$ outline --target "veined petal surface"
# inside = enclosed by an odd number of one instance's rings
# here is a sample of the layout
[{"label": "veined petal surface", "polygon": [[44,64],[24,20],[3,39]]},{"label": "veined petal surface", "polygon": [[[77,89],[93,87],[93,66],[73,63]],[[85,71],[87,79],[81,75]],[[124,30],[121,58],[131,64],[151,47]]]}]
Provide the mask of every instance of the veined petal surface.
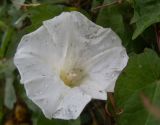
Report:
[{"label": "veined petal surface", "polygon": [[[85,17],[85,16],[78,12],[72,11],[74,12],[64,12],[60,15],[49,20],[43,22],[43,25],[35,31],[31,33],[24,36],[18,46],[17,51],[14,58],[14,62],[18,69],[20,73],[21,77],[21,81],[24,85],[27,94],[30,99],[41,108],[43,112],[47,118],[72,119],[76,119],[91,99],[95,99],[106,100],[107,96],[106,92],[113,92],[116,81],[119,75],[123,69],[127,64],[128,58],[125,48],[122,46],[120,38],[109,28],[104,28],[95,24]],[[71,87],[69,82],[73,82]]]}]

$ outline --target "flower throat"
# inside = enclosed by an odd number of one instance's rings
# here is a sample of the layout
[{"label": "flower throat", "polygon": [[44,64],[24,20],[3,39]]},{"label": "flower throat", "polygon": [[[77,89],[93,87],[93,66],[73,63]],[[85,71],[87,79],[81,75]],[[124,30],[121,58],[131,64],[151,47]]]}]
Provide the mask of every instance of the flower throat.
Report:
[{"label": "flower throat", "polygon": [[60,75],[61,80],[63,80],[64,84],[72,88],[79,85],[81,80],[82,80],[83,74],[81,69],[74,69],[70,71],[67,71],[61,70]]}]

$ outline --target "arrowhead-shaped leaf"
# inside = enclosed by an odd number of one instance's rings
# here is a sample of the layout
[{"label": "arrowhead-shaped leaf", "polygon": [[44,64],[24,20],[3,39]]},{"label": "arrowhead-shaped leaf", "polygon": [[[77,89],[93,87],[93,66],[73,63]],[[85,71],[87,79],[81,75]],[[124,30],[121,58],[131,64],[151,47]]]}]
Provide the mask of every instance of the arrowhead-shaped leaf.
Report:
[{"label": "arrowhead-shaped leaf", "polygon": [[132,23],[136,23],[136,29],[133,35],[132,39],[134,39],[138,37],[143,31],[151,25],[155,23],[160,22],[160,0],[134,0],[133,4],[134,10],[134,16],[131,21]]},{"label": "arrowhead-shaped leaf", "polygon": [[129,59],[129,62],[126,68],[118,79],[115,90],[115,97],[117,104],[117,108],[121,108],[124,110],[122,114],[118,117],[118,125],[159,125],[160,121],[158,120],[152,115],[148,111],[145,107],[140,96],[142,93],[146,95],[150,99],[153,104],[160,107],[160,59],[155,52],[154,52],[150,50],[146,50],[143,54],[135,55]]}]

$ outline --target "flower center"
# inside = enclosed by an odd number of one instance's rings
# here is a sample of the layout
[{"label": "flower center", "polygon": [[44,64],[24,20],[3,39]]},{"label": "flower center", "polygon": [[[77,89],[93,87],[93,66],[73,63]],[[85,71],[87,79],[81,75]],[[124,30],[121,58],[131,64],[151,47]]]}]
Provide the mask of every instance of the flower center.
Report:
[{"label": "flower center", "polygon": [[81,74],[83,74],[81,69],[74,69],[70,71],[65,72],[67,71],[61,70],[60,75],[61,80],[63,80],[64,84],[72,88],[79,85],[81,80],[82,80],[83,75]]}]

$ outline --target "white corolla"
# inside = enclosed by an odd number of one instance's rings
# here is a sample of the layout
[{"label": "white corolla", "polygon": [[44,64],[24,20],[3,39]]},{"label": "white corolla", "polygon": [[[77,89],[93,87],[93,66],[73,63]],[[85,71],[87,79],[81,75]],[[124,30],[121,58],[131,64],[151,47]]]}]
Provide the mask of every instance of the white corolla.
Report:
[{"label": "white corolla", "polygon": [[24,36],[18,46],[17,51],[14,58],[14,62],[18,69],[20,73],[21,77],[21,81],[24,85],[27,95],[31,100],[41,108],[44,114],[48,118],[71,119],[76,119],[80,114],[84,108],[91,99],[95,99],[106,100],[107,96],[106,92],[113,92],[114,90],[115,83],[119,75],[127,63],[128,59],[125,48],[122,46],[120,38],[109,28],[104,28],[95,24],[89,20],[82,14],[74,11],[75,12],[64,12],[58,16],[52,19],[44,21],[42,26],[35,31],[31,33]]}]

